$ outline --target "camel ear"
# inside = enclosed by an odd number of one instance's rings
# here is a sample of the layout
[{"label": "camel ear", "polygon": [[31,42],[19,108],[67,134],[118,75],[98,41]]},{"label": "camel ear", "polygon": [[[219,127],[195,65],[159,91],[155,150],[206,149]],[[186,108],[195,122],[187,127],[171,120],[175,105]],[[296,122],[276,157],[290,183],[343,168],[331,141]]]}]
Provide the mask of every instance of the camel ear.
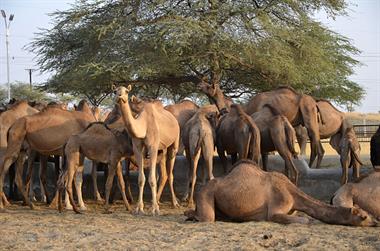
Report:
[{"label": "camel ear", "polygon": [[112,84],[111,89],[113,91],[115,91],[117,88],[115,84]]},{"label": "camel ear", "polygon": [[132,86],[130,85],[128,85],[127,89],[126,87],[128,93],[129,92],[132,90]]},{"label": "camel ear", "polygon": [[136,103],[137,101],[137,97],[134,95],[132,95],[130,99],[131,102]]}]

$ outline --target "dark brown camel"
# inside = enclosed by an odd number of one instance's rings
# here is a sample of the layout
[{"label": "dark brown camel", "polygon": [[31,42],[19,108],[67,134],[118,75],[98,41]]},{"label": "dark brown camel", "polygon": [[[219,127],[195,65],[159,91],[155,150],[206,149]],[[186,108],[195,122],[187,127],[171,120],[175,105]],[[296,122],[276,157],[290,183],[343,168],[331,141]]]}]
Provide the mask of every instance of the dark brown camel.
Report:
[{"label": "dark brown camel", "polygon": [[314,218],[326,223],[333,224],[360,226],[374,226],[378,225],[376,219],[363,210],[356,208],[349,208],[329,205],[313,198],[307,195],[294,185],[282,174],[275,172],[264,172],[252,161],[244,160],[237,163],[229,174],[221,178],[216,178],[205,185],[198,194],[196,201],[196,210],[191,210],[184,212],[189,220],[194,220],[204,222],[214,222],[217,216],[222,219],[238,221],[271,221],[283,224],[300,223],[309,223],[307,218],[291,215],[295,210],[303,212]]}]

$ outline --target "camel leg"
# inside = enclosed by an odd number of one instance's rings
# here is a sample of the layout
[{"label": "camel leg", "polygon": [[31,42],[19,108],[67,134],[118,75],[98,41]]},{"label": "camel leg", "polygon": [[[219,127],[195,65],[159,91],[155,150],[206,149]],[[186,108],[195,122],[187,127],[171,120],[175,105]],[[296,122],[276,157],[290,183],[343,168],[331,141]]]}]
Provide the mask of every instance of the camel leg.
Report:
[{"label": "camel leg", "polygon": [[185,147],[185,154],[187,161],[188,165],[188,169],[186,183],[184,197],[183,195],[182,201],[187,201],[189,196],[189,190],[191,181],[190,180],[191,175],[192,171],[191,169],[191,165],[192,159],[191,161],[190,151],[189,149]]},{"label": "camel leg", "polygon": [[263,169],[264,171],[268,171],[267,169],[268,159],[268,155],[267,153],[263,153],[262,156],[262,163]]},{"label": "camel leg", "polygon": [[227,161],[227,157],[226,157],[224,149],[220,148],[222,147],[217,147],[217,152],[220,159],[221,160],[224,172],[225,175],[226,173],[227,175],[228,171],[227,165],[228,165]]},{"label": "camel leg", "polygon": [[162,153],[162,157],[160,163],[160,182],[158,187],[157,198],[157,199],[159,203],[162,195],[162,193],[164,188],[168,178],[168,176],[166,166],[167,152],[166,150]]},{"label": "camel leg", "polygon": [[145,183],[144,164],[143,153],[144,155],[144,147],[140,145],[140,147],[136,146],[136,144],[133,144],[134,154],[136,158],[138,164],[139,172],[138,178],[139,192],[138,200],[136,208],[134,212],[136,214],[144,214],[143,192],[143,191]]},{"label": "camel leg", "polygon": [[105,197],[105,211],[106,213],[110,213],[109,206],[109,201],[110,193],[113,183],[113,181],[116,169],[116,165],[114,163],[113,165],[109,165],[109,169],[107,178],[106,182],[106,186],[105,193],[106,193]]},{"label": "camel leg", "polygon": [[152,195],[152,210],[151,208],[152,215],[159,215],[159,206],[157,200],[157,186],[156,171],[157,155],[158,147],[153,146],[149,148],[150,159],[150,163],[149,182],[150,186]]},{"label": "camel leg", "polygon": [[18,187],[23,197],[26,204],[30,206],[31,209],[34,209],[34,206],[29,199],[28,194],[24,186],[22,178],[24,164],[26,157],[26,152],[24,151],[20,151],[18,158],[16,162],[16,175],[15,180]]},{"label": "camel leg", "polygon": [[176,197],[174,189],[174,173],[173,173],[175,161],[176,159],[177,150],[178,146],[178,142],[177,141],[177,146],[173,146],[169,147],[168,152],[166,163],[167,170],[169,177],[169,185],[171,193],[172,201],[172,206],[175,208],[179,208],[180,206]]},{"label": "camel leg", "polygon": [[130,181],[130,160],[125,160],[126,172],[125,178],[126,182],[126,191],[128,200],[132,203],[134,202],[131,190]]},{"label": "camel leg", "polygon": [[290,224],[295,223],[304,224],[308,224],[309,222],[308,218],[295,216],[284,214],[274,214],[269,217],[269,221],[271,221],[282,224]]},{"label": "camel leg", "polygon": [[194,153],[192,157],[191,169],[192,171],[191,187],[189,200],[188,205],[188,207],[194,207],[194,193],[196,182],[197,170],[198,162],[200,157],[201,151],[201,149],[199,149],[198,152]]},{"label": "camel leg", "polygon": [[122,170],[122,166],[120,160],[117,164],[116,170],[118,179],[118,183],[119,187],[124,203],[127,210],[128,211],[132,211],[132,209],[128,201],[125,191],[125,183],[123,177]]},{"label": "camel leg", "polygon": [[[68,198],[73,209],[76,213],[80,213],[77,207],[73,198],[73,190],[72,186],[73,186],[74,175],[76,174],[75,170],[75,166],[71,167],[69,167],[67,174],[68,174],[67,181],[67,185],[66,183],[67,189],[65,201]],[[66,207],[67,209],[67,205],[66,203]]]},{"label": "camel leg", "polygon": [[9,196],[10,200],[16,201],[17,199],[17,189],[15,183],[16,168],[14,164],[13,163],[9,169],[8,175],[9,189]]},{"label": "camel leg", "polygon": [[342,185],[346,184],[348,181],[348,169],[351,162],[350,150],[348,148],[344,148],[340,150],[342,151],[341,152],[340,159],[342,169],[341,184]]},{"label": "camel leg", "polygon": [[348,181],[348,166],[343,162],[345,161],[341,161],[342,169],[341,184],[342,185],[346,184]]},{"label": "camel leg", "polygon": [[40,165],[39,174],[39,178],[41,193],[42,201],[46,203],[47,201],[47,181],[46,177],[47,167],[48,156],[44,155],[45,156],[41,155],[40,158]]},{"label": "camel leg", "polygon": [[75,186],[77,194],[79,207],[80,207],[80,210],[87,210],[87,209],[83,200],[82,192],[83,176],[84,165],[83,164],[83,160],[82,160],[77,170],[75,180]]},{"label": "camel leg", "polygon": [[202,152],[203,158],[205,162],[206,167],[208,172],[208,176],[209,180],[213,180],[214,179],[213,170],[213,162],[214,148],[206,147],[205,145],[203,146],[202,147]]},{"label": "camel leg", "polygon": [[32,180],[33,174],[33,169],[34,161],[36,157],[37,153],[36,151],[28,150],[27,154],[28,156],[27,172],[26,177],[26,181],[25,186],[29,195],[29,199],[32,201],[35,200],[34,195],[33,184]]},{"label": "camel leg", "polygon": [[103,201],[103,200],[99,192],[97,182],[97,163],[96,161],[92,161],[92,174],[91,172],[93,182],[93,186],[94,198],[99,202]]},{"label": "camel leg", "polygon": [[321,165],[322,160],[325,153],[325,151],[322,145],[321,141],[319,141],[319,148],[318,152],[317,161],[316,168],[319,169]]},{"label": "camel leg", "polygon": [[59,179],[60,175],[60,172],[63,172],[62,164],[63,160],[61,162],[60,160],[60,156],[54,156],[55,162],[55,168],[57,180],[57,188],[55,192],[54,198],[52,200],[49,205],[49,208],[57,208],[58,204],[58,199],[62,197],[63,196],[59,197],[58,186]]}]

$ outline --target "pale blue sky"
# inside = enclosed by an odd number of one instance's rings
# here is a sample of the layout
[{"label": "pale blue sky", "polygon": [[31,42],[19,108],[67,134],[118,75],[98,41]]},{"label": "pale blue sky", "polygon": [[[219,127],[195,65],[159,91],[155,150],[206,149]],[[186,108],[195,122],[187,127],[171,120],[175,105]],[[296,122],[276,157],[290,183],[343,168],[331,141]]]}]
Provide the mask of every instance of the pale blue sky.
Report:
[{"label": "pale blue sky", "polygon": [[[331,29],[351,39],[354,45],[363,52],[357,59],[363,63],[363,66],[355,68],[355,74],[350,78],[365,88],[367,93],[360,107],[356,107],[356,111],[369,112],[378,112],[380,109],[380,21],[379,17],[380,13],[380,0],[358,0],[352,1],[348,13],[349,17],[339,17],[334,20],[326,18],[323,14],[316,16]],[[8,15],[14,13],[15,17],[11,24],[10,31],[10,76],[11,82],[16,81],[29,82],[28,72],[24,69],[30,68],[39,69],[33,62],[33,55],[22,49],[24,45],[30,42],[38,28],[47,28],[51,26],[50,21],[50,17],[46,14],[58,10],[62,10],[67,9],[74,0],[0,0],[0,9],[4,9]],[[6,84],[6,66],[5,33],[4,20],[0,16],[0,84]],[[48,75],[41,75],[37,72],[33,72],[33,82],[41,82],[47,79]]]}]

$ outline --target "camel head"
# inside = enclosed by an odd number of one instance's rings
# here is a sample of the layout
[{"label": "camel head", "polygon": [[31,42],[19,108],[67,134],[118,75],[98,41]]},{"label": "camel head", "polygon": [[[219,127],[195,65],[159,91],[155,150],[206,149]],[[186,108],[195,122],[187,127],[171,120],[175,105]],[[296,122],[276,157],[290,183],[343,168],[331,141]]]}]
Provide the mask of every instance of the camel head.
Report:
[{"label": "camel head", "polygon": [[212,127],[212,128],[216,129],[220,116],[219,112],[215,111],[217,112],[211,112],[206,115],[207,120],[209,121]]},{"label": "camel head", "polygon": [[356,207],[352,207],[350,210],[351,214],[350,216],[351,218],[349,219],[352,225],[357,226],[369,227],[372,226],[380,226],[380,224],[379,219],[371,215],[367,212],[361,209]]},{"label": "camel head", "polygon": [[120,101],[124,103],[126,103],[128,100],[128,95],[132,88],[131,84],[130,86],[129,84],[128,87],[121,86],[117,87],[114,84],[112,87],[113,92],[116,94],[116,99],[118,102]]},{"label": "camel head", "polygon": [[144,100],[137,97],[133,95],[132,95],[130,99],[130,104],[131,110],[135,113],[139,113],[143,110],[144,106]]},{"label": "camel head", "polygon": [[213,82],[213,84],[209,84],[208,82],[203,79],[201,79],[200,83],[198,85],[199,89],[209,97],[214,97],[216,94],[216,86]]}]

